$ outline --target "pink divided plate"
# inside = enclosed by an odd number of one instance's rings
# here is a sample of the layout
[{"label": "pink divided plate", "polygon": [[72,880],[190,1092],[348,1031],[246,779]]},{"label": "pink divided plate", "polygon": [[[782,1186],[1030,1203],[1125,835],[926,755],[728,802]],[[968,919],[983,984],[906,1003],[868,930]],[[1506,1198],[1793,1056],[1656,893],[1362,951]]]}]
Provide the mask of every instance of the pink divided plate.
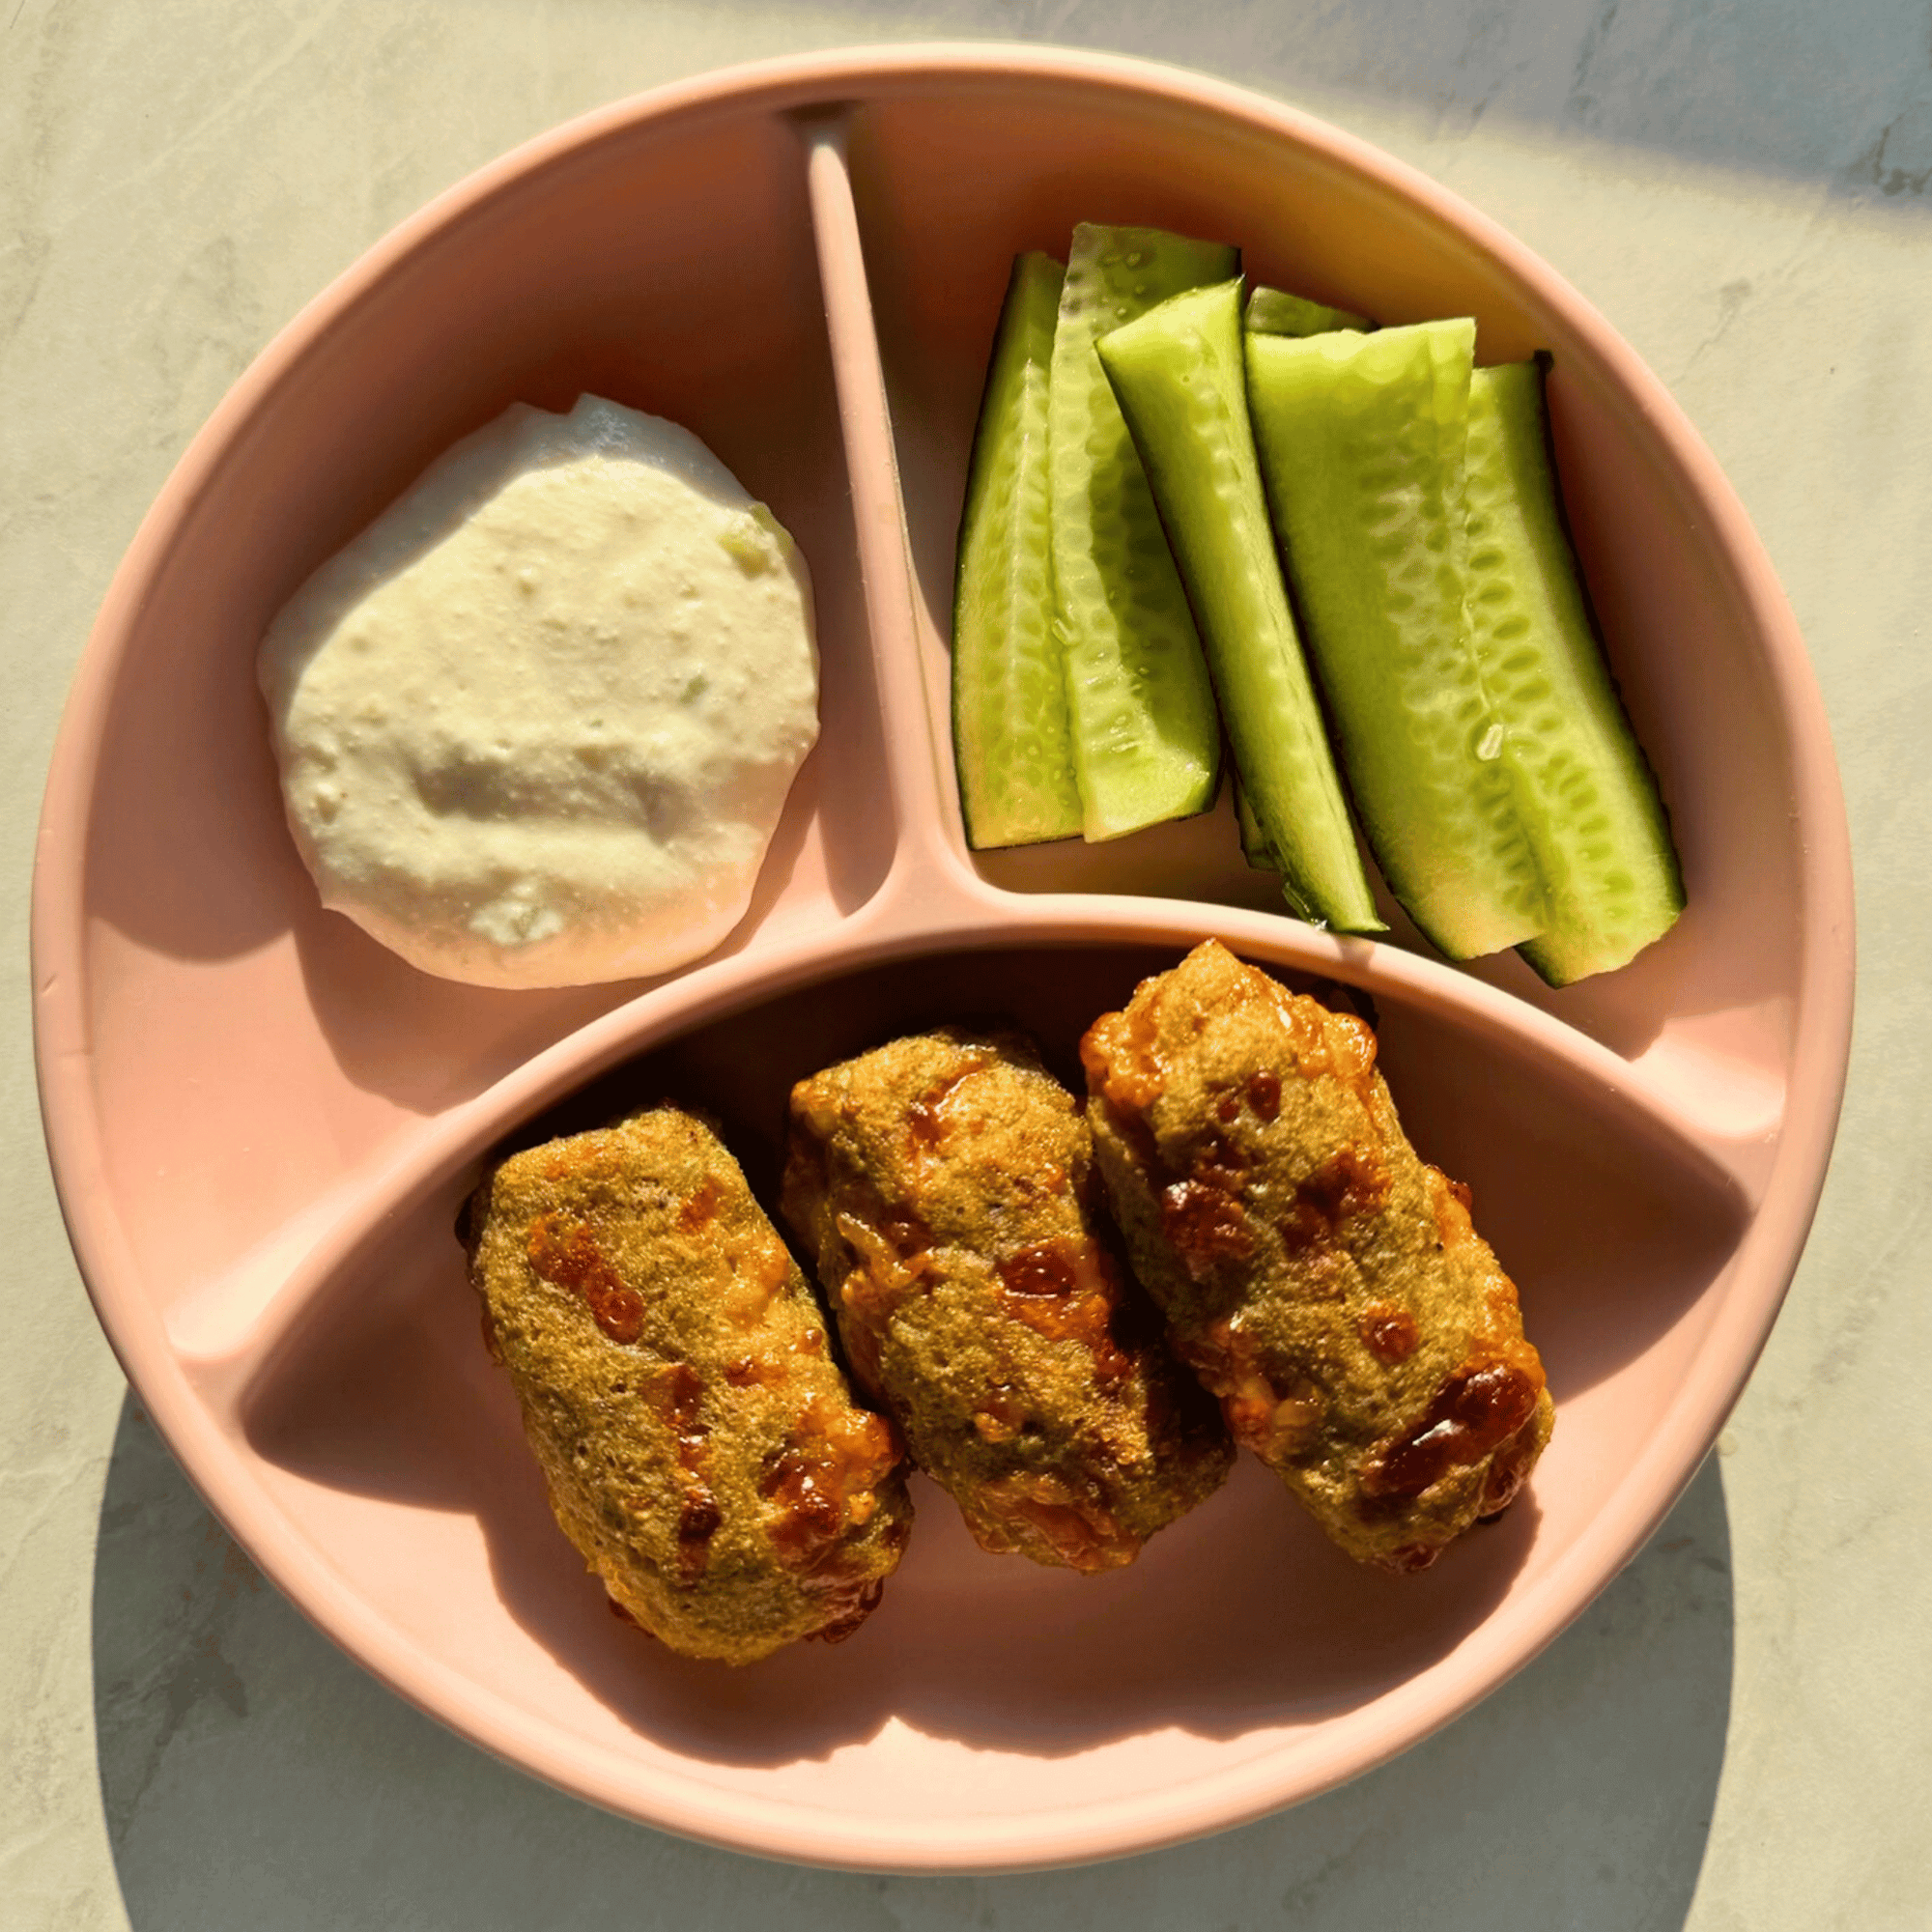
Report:
[{"label": "pink divided plate", "polygon": [[[1487,1693],[1560,1631],[1635,1550],[1704,1456],[1776,1318],[1822,1184],[1846,1063],[1852,985],[1850,861],[1827,727],[1794,623],[1739,504],[1683,415],[1628,348],[1554,273],[1457,199],[1348,135],[1234,88],[1127,61],[1048,52],[929,47],[810,57],[710,75],[584,118],[484,170],[384,241],[278,336],[192,444],[122,564],[80,668],[50,773],[35,887],[36,1037],[45,1122],[64,1209],[102,1322],[150,1412],[221,1519],[278,1585],[368,1669],[478,1744],[598,1804],[696,1837],[787,1859],[905,1869],[1006,1868],[1144,1849],[1293,1803],[1390,1756]],[[1423,1153],[1468,1182],[1547,1360],[1561,1420],[1527,1496],[1420,1578],[1367,1574],[1331,1549],[1255,1463],[1122,1574],[1088,1579],[980,1554],[935,1491],[883,1606],[856,1638],[737,1671],[680,1661],[618,1624],[550,1520],[506,1384],[486,1359],[451,1221],[487,1151],[544,1110],[671,1094],[706,1105],[762,1183],[790,1081],[905,1026],[999,1010],[1034,1028],[1064,1063],[1084,1025],[1207,933],[1279,971],[1348,981],[1377,1002],[1385,1072]],[[1251,274],[1394,321],[1473,312],[1486,361],[1553,351],[1550,405],[1567,501],[1618,676],[1673,813],[1690,901],[1678,929],[1623,973],[1550,994],[1512,958],[1463,972],[1398,944],[1336,940],[1282,916],[1220,813],[1116,844],[973,856],[963,843],[948,743],[946,645],[954,527],[988,345],[1012,253],[1062,249],[1077,219],[1139,222],[1239,242]],[[793,794],[750,915],[721,952],[662,982],[548,993],[483,992],[419,976],[320,905],[284,827],[252,659],[266,621],[301,580],[446,446],[518,398],[557,408],[586,388],[676,419],[699,434],[795,533],[815,573],[823,656],[823,738]]]}]

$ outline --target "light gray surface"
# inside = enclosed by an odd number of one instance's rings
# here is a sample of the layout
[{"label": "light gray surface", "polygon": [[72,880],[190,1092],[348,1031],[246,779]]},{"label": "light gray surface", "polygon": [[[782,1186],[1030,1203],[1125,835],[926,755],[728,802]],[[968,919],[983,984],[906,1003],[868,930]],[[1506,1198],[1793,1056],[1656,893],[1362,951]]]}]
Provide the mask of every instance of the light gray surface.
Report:
[{"label": "light gray surface", "polygon": [[[1932,1563],[1908,1512],[1923,1484],[1928,1115],[1923,832],[1932,796],[1932,678],[1923,668],[1932,463],[1932,22],[1923,4],[1794,0],[1307,0],[1307,5],[847,4],[842,10],[444,0],[414,6],[16,0],[0,35],[0,623],[11,700],[0,720],[14,1023],[5,1057],[5,1351],[0,1371],[0,1921],[23,1930],[588,1925],[848,1928],[1264,1926],[1913,1928],[1928,1922],[1931,1704],[1920,1626]],[[306,1628],[216,1529],[131,1406],[76,1283],[41,1155],[27,1040],[24,905],[40,783],[69,672],[121,550],[188,438],[249,357],[337,269],[433,192],[523,137],[606,99],[728,61],[812,45],[944,36],[1044,39],[1179,59],[1322,112],[1447,180],[1565,270],[1648,357],[1711,440],[1757,522],[1809,639],[1845,767],[1862,905],[1859,1032],[1838,1158],[1792,1300],[1721,1447],[1653,1545],[1573,1631],[1486,1707],[1391,1767],[1303,1809],[1209,1843],[1080,1873],[935,1882],[795,1872],[685,1845],[592,1812],[496,1765],[387,1696]]]}]

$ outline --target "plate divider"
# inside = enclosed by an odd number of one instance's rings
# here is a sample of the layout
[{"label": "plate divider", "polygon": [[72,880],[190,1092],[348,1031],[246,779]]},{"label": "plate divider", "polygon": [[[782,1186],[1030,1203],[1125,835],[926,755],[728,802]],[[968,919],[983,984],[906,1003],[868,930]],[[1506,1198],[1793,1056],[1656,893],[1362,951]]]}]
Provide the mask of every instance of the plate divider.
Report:
[{"label": "plate divider", "polygon": [[950,787],[949,721],[934,716],[925,686],[918,628],[909,532],[883,365],[847,153],[851,107],[803,115],[797,124],[806,157],[808,189],[854,514],[869,638],[883,716],[889,787],[898,823],[899,845],[886,883],[867,910],[902,922],[947,925],[964,901],[996,916],[1009,906],[966,865]]}]

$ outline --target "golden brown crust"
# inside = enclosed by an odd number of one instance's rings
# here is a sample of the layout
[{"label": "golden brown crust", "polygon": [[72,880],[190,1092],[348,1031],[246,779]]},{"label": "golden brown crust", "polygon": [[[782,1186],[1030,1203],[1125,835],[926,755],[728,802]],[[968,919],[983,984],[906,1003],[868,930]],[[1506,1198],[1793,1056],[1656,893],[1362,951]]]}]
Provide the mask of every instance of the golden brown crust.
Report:
[{"label": "golden brown crust", "polygon": [[801,1083],[794,1091],[782,1212],[812,1251],[856,1377],[895,1417],[917,1463],[955,1498],[980,1546],[1091,1573],[1130,1562],[1150,1535],[1202,1499],[1224,1480],[1232,1452],[1211,1407],[1163,1352],[1155,1316],[1119,1270],[1093,1172],[1091,1139],[1075,1103],[1020,1037],[951,1029],[892,1043]]},{"label": "golden brown crust", "polygon": [[1234,1436],[1267,1463],[1350,1554],[1398,1571],[1425,1568],[1451,1539],[1510,1502],[1547,1443],[1554,1416],[1539,1356],[1523,1336],[1515,1288],[1470,1222],[1467,1192],[1418,1158],[1403,1134],[1365,1022],[1296,995],[1209,940],[1170,972],[1145,981],[1123,1010],[1101,1016],[1082,1042],[1097,1158],[1137,1272],[1166,1311],[1173,1344],[1220,1401]]},{"label": "golden brown crust", "polygon": [[513,1381],[557,1520],[622,1614],[683,1654],[746,1663],[800,1637],[848,1635],[873,1607],[911,1530],[898,1444],[889,1422],[853,1404],[809,1285],[719,1140],[693,1116],[660,1106],[606,1129],[550,1143],[505,1159],[474,1195],[469,1216],[471,1278],[484,1301],[486,1337]]}]

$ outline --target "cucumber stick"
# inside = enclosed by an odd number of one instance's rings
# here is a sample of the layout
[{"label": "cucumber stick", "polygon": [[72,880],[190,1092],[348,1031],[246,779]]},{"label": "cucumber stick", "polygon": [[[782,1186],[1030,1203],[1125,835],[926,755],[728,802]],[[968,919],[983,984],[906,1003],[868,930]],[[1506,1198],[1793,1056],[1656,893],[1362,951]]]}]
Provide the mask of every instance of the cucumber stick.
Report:
[{"label": "cucumber stick", "polygon": [[1536,935],[1545,925],[1545,895],[1502,754],[1505,733],[1484,689],[1463,611],[1463,474],[1475,325],[1459,321],[1299,340],[1250,332],[1244,342],[1255,434],[1271,508],[1355,804],[1386,882],[1421,931],[1452,959],[1485,954]]},{"label": "cucumber stick", "polygon": [[1468,609],[1473,642],[1486,687],[1506,730],[1506,753],[1517,781],[1524,823],[1549,895],[1546,930],[1520,949],[1535,970],[1555,986],[1620,966],[1670,927],[1685,903],[1678,863],[1653,776],[1632,732],[1593,632],[1562,524],[1548,448],[1541,363],[1520,363],[1474,372],[1470,397],[1466,468]]},{"label": "cucumber stick", "polygon": [[1184,289],[1227,277],[1238,268],[1237,251],[1151,230],[1082,224],[1074,231],[1053,345],[1049,392],[1052,566],[1056,618],[1063,648],[1074,768],[1089,839],[1108,838],[1207,809],[1218,787],[1220,729],[1201,645],[1141,465],[1095,352],[1096,337]]},{"label": "cucumber stick", "polygon": [[1043,253],[1016,258],[998,326],[973,449],[958,542],[952,668],[953,741],[968,842],[977,848],[1026,844],[1079,835],[1083,814],[1074,774],[1063,653],[1053,625],[1047,440],[1048,380],[1065,269]]},{"label": "cucumber stick", "polygon": [[1369,331],[1375,327],[1368,317],[1329,307],[1287,292],[1258,285],[1250,292],[1242,323],[1248,332],[1302,338],[1335,330]]},{"label": "cucumber stick", "polygon": [[[1366,331],[1376,327],[1370,318],[1322,304],[1293,294],[1263,285],[1251,287],[1243,314],[1243,328],[1249,332],[1300,338],[1340,329]],[[1244,860],[1255,869],[1279,870],[1268,843],[1236,777],[1233,786],[1233,801]]]},{"label": "cucumber stick", "polygon": [[1236,279],[1180,295],[1100,338],[1097,350],[1141,456],[1203,635],[1244,796],[1281,869],[1285,895],[1302,917],[1348,932],[1383,931],[1361,860],[1276,560],[1248,416],[1241,348],[1240,282]]}]

